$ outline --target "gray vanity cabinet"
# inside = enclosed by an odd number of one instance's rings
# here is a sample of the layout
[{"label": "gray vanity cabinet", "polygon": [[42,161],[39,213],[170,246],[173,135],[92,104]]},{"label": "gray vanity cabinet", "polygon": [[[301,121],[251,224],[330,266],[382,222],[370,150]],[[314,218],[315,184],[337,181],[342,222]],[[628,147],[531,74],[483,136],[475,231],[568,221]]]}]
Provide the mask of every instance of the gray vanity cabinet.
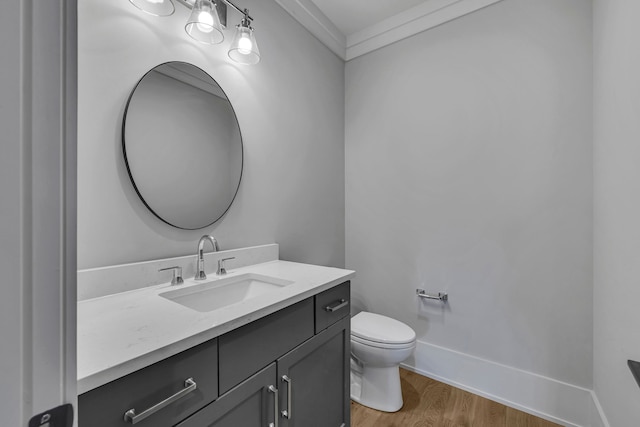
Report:
[{"label": "gray vanity cabinet", "polygon": [[348,315],[311,339],[280,358],[277,362],[280,396],[280,403],[279,407],[281,412],[280,427],[346,427],[350,425],[349,364],[350,346],[350,319]]},{"label": "gray vanity cabinet", "polygon": [[345,282],[229,332],[200,345],[79,396],[79,427],[112,427],[136,425],[154,427],[276,427],[350,427],[349,370],[350,349],[349,282]]}]

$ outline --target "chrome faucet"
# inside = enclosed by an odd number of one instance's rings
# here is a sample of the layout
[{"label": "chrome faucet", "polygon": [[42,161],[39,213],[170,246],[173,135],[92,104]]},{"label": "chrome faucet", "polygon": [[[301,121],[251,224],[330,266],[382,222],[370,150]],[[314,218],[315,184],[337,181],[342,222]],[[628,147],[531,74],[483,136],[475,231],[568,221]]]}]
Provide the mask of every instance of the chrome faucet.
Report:
[{"label": "chrome faucet", "polygon": [[218,252],[218,245],[216,239],[209,235],[203,235],[200,239],[198,243],[197,262],[196,274],[194,278],[196,280],[205,280],[207,277],[205,273],[204,256],[204,245],[206,241],[210,241],[212,246],[213,252]]}]

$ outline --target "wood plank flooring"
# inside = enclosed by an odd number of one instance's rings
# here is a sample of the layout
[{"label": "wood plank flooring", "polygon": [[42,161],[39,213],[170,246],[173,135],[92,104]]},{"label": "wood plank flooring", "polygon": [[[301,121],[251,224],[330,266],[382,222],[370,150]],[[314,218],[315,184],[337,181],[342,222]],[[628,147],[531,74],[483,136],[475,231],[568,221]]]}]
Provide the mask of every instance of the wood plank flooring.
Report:
[{"label": "wood plank flooring", "polygon": [[351,415],[352,427],[559,427],[559,425],[511,408],[465,391],[453,387],[409,371],[401,369],[401,380],[403,393],[404,405],[400,411],[395,413],[386,413],[374,410],[356,403],[351,402]]}]

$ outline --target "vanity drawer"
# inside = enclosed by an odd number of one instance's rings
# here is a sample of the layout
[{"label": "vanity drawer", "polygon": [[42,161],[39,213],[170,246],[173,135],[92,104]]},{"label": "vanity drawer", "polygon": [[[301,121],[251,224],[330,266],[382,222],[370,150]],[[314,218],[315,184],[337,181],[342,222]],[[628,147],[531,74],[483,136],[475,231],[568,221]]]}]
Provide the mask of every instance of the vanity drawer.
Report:
[{"label": "vanity drawer", "polygon": [[344,317],[350,315],[350,280],[323,292],[315,296],[315,333],[318,333]]},{"label": "vanity drawer", "polygon": [[314,314],[313,297],[311,297],[263,318],[255,321],[219,337],[219,389],[221,395],[249,377],[298,345],[314,335]]},{"label": "vanity drawer", "polygon": [[[131,420],[125,420],[125,414],[133,408],[139,420],[144,412],[173,395],[176,399],[141,421],[136,422],[137,426],[159,427],[172,426],[203,407],[218,397],[217,338],[188,350],[83,394],[79,396],[78,419],[80,427],[123,427],[132,425]],[[188,381],[190,378],[196,385]]]}]

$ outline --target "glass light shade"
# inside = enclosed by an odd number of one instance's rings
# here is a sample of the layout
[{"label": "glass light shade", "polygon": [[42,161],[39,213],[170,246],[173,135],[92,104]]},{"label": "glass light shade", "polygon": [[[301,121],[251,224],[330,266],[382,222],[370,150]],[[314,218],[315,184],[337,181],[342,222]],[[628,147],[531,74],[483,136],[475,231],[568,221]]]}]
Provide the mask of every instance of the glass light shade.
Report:
[{"label": "glass light shade", "polygon": [[191,14],[184,29],[188,35],[197,41],[208,44],[220,44],[224,39],[222,28],[215,4],[210,0],[196,0]]},{"label": "glass light shade", "polygon": [[128,0],[139,9],[145,12],[155,16],[168,16],[173,14],[175,10],[172,0]]},{"label": "glass light shade", "polygon": [[236,26],[236,32],[228,52],[229,57],[236,62],[247,65],[252,65],[257,64],[260,60],[260,53],[256,41],[253,28],[240,24]]}]

